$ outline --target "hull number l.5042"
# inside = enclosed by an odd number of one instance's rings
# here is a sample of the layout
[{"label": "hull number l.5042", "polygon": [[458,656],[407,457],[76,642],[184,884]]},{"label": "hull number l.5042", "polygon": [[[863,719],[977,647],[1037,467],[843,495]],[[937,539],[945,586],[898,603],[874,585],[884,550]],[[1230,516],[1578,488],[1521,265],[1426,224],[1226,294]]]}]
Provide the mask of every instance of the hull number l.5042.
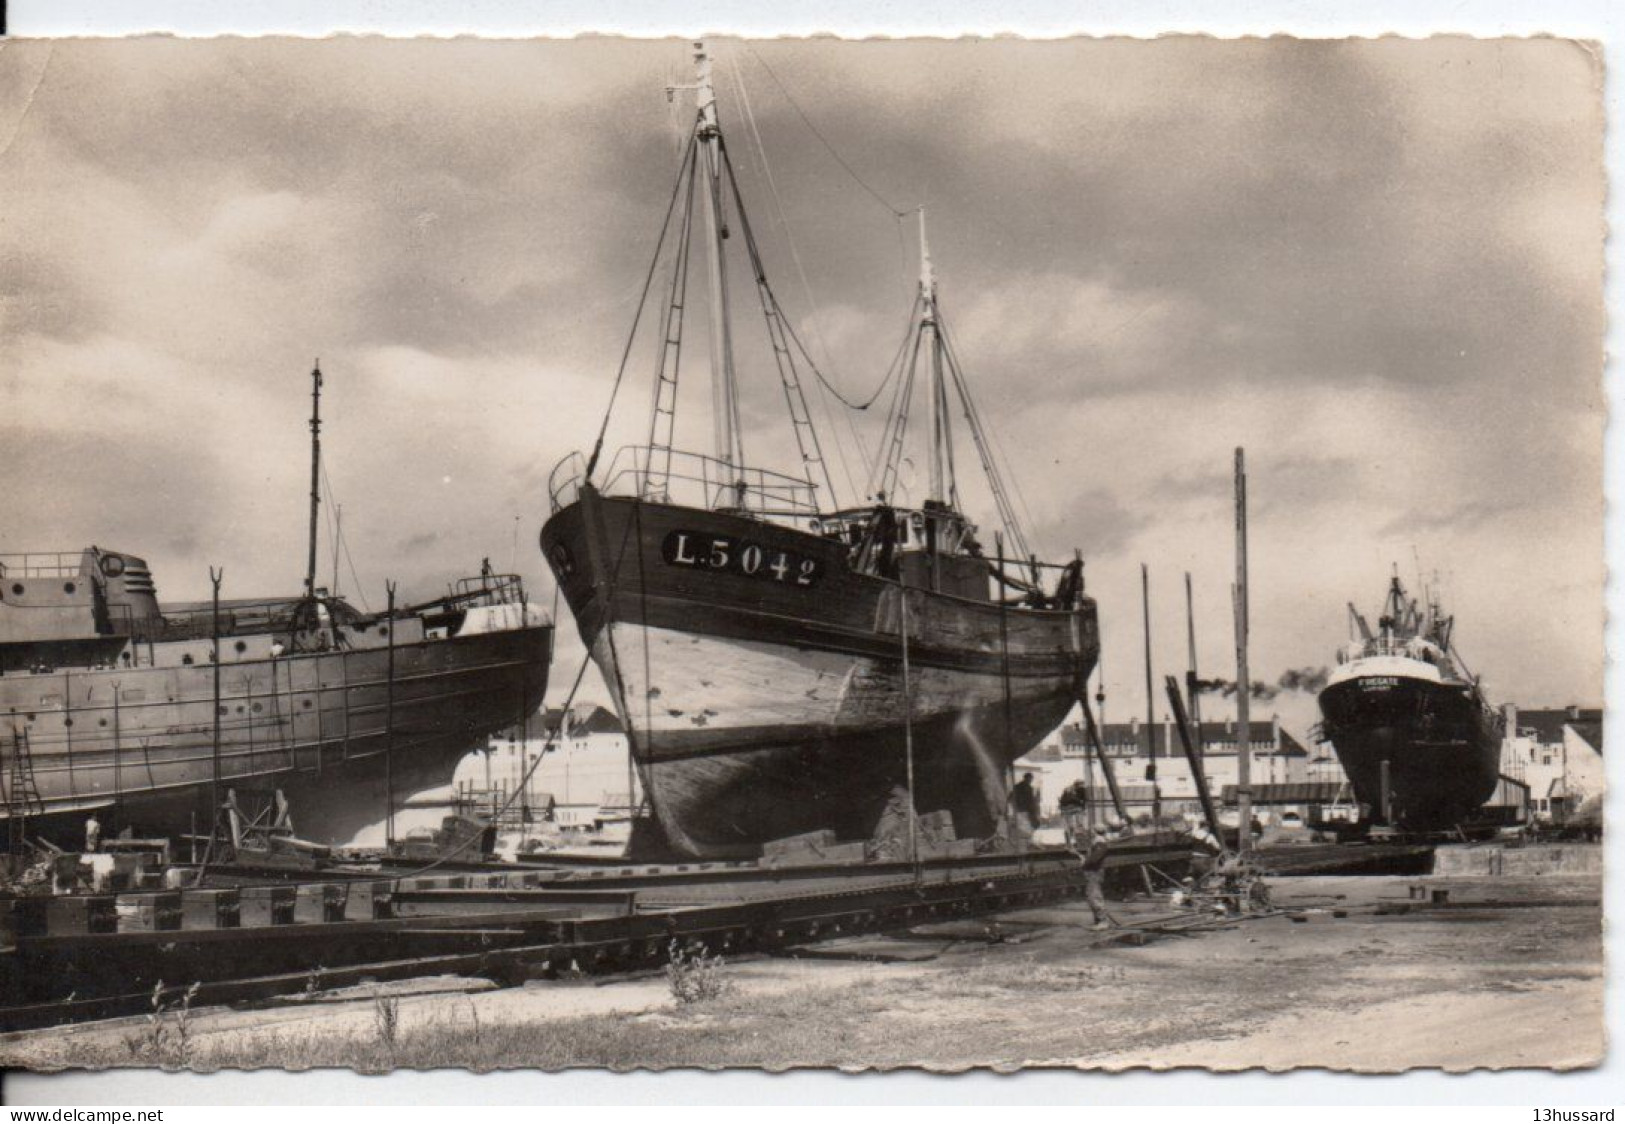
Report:
[{"label": "hull number l.5042", "polygon": [[669,565],[731,573],[741,576],[805,587],[813,585],[821,576],[822,567],[818,559],[728,536],[705,534],[683,530],[673,530],[666,535],[662,544],[662,559]]}]

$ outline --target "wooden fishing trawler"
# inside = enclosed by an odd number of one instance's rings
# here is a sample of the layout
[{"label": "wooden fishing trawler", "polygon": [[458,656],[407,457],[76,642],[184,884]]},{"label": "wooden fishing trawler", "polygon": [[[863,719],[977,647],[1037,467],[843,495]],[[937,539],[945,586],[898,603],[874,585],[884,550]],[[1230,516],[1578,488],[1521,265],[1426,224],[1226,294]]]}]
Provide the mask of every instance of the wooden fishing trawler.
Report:
[{"label": "wooden fishing trawler", "polygon": [[[799,367],[811,365],[767,280],[718,123],[707,53],[697,44],[697,112],[654,263],[670,262],[647,444],[622,450],[601,470],[602,430],[590,458],[572,455],[554,469],[542,548],[620,712],[654,817],[671,849],[694,858],[750,856],[766,841],[823,829],[845,839],[868,839],[900,788],[918,812],[950,811],[958,838],[991,836],[1004,813],[1010,763],[1058,725],[1078,698],[1099,654],[1095,605],[1084,593],[1082,559],[1044,566],[1031,555],[943,322],[921,216],[921,276],[907,340],[888,376],[897,382],[868,502],[840,506],[802,386]],[[742,236],[800,461],[798,476],[762,468],[746,460],[724,250],[732,231]],[[715,455],[673,448],[695,200],[705,217]],[[959,507],[951,415],[963,409],[1004,528],[991,555]],[[918,507],[896,503],[911,401],[921,380],[930,404],[929,494]]]},{"label": "wooden fishing trawler", "polygon": [[1319,698],[1324,736],[1330,740],[1360,802],[1368,811],[1366,820],[1414,831],[1451,830],[1468,821],[1495,792],[1505,720],[1484,698],[1477,679],[1468,673],[1453,645],[1453,618],[1443,614],[1436,599],[1430,598],[1425,609],[1406,592],[1396,572],[1375,631],[1351,604],[1348,610],[1356,641],[1342,653]]},{"label": "wooden fishing trawler", "polygon": [[[551,656],[552,624],[527,602],[520,579],[483,570],[430,602],[369,614],[315,586],[318,437],[313,443],[311,550],[303,595],[162,606],[145,560],[93,546],[78,552],[0,555],[0,807],[16,843],[24,833],[78,846],[92,812],[108,837],[127,826],[141,832],[211,832],[214,802],[228,789],[243,793],[280,791],[289,799],[299,836],[316,842],[345,843],[362,827],[379,822],[414,793],[449,783],[457,762],[493,731],[519,720],[542,700]],[[320,371],[314,374],[313,437],[319,430]]]}]

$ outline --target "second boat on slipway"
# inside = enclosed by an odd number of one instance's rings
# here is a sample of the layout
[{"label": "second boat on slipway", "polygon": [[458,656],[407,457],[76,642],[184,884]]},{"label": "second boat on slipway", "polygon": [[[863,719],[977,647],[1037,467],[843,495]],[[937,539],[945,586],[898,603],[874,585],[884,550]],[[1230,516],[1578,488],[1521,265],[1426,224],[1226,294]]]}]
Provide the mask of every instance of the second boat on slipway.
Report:
[{"label": "second boat on slipway", "polygon": [[[284,792],[298,836],[315,842],[345,843],[416,793],[449,783],[458,762],[494,731],[519,721],[542,702],[551,658],[553,627],[546,615],[529,604],[519,578],[489,572],[458,581],[443,597],[388,613],[366,613],[314,586],[314,537],[303,595],[264,599],[162,606],[146,562],[135,555],[92,547],[77,551],[0,555],[0,811],[14,833],[76,846],[92,812],[108,836],[124,828],[167,834],[209,831],[212,799],[228,789]],[[314,372],[312,432],[319,431],[320,372]],[[320,444],[313,442],[312,535]]]},{"label": "second boat on slipway", "polygon": [[[543,549],[629,733],[632,752],[665,842],[678,854],[706,858],[754,856],[767,841],[827,828],[843,839],[868,839],[901,788],[919,813],[948,810],[959,838],[992,836],[1004,812],[1010,763],[1057,726],[1077,700],[1098,656],[1096,608],[1084,591],[1081,557],[1043,567],[1029,552],[942,319],[922,225],[922,271],[907,340],[894,367],[897,390],[867,502],[840,507],[797,370],[811,364],[768,283],[718,122],[709,55],[697,44],[697,110],[668,215],[670,295],[662,316],[648,444],[623,450],[600,470],[600,447],[560,463],[549,484],[553,513],[541,532]],[[739,233],[766,321],[767,342],[788,409],[799,472],[772,472],[746,460],[724,253],[731,231]],[[709,456],[673,448],[681,337],[696,205],[704,213],[715,452]],[[956,407],[965,415],[1005,531],[991,557],[959,505],[951,419]],[[917,373],[930,407],[929,494],[918,507],[894,503]]]}]

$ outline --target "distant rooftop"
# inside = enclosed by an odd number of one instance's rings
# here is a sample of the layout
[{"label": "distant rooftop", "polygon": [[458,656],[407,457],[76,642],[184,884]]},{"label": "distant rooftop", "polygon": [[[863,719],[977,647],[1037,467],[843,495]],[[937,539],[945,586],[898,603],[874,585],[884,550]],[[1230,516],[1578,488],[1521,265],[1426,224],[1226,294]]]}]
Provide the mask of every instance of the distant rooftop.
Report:
[{"label": "distant rooftop", "polygon": [[[1250,741],[1255,751],[1269,749],[1286,756],[1307,756],[1306,749],[1285,729],[1279,729],[1279,746],[1276,741],[1277,725],[1273,721],[1249,722]],[[1107,723],[1100,728],[1102,743],[1108,750],[1143,750],[1145,745],[1145,728],[1140,723]],[[1236,751],[1238,740],[1234,722],[1202,722],[1201,737],[1204,753],[1221,754]],[[1170,742],[1170,726],[1160,722],[1151,728],[1152,743],[1157,756],[1182,754],[1183,750],[1175,734]],[[1087,734],[1081,726],[1068,725],[1062,729],[1062,744],[1070,749],[1083,750],[1088,748]]]},{"label": "distant rooftop", "polygon": [[1570,727],[1591,746],[1601,752],[1603,744],[1604,711],[1600,708],[1587,708],[1572,704],[1566,707],[1554,708],[1516,709],[1516,724],[1519,731],[1532,731],[1537,742],[1548,744],[1562,741],[1564,728]]}]

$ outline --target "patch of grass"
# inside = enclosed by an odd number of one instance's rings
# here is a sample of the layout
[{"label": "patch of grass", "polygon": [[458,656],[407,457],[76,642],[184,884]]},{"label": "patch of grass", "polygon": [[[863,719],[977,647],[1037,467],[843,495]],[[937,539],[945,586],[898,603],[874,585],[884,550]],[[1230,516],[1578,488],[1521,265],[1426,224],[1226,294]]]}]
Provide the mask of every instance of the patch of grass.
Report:
[{"label": "patch of grass", "polygon": [[668,986],[674,999],[681,1005],[709,1002],[721,998],[729,989],[729,983],[722,975],[723,957],[710,955],[702,942],[691,942],[685,946],[674,938],[669,944],[667,964],[665,970]]}]

